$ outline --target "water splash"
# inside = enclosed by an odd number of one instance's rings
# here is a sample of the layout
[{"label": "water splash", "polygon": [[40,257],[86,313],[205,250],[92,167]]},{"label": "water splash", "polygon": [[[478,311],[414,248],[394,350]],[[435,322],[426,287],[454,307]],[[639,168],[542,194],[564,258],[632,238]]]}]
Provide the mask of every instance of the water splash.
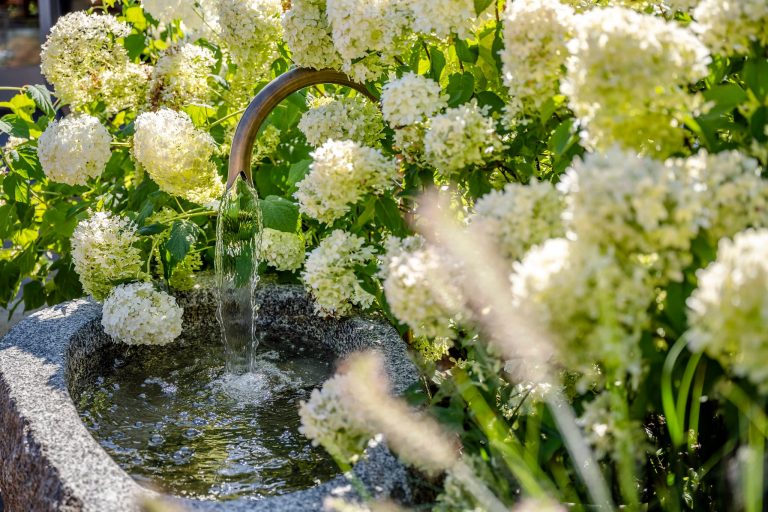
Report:
[{"label": "water splash", "polygon": [[234,186],[225,193],[220,205],[216,231],[216,245],[215,262],[217,301],[217,315],[225,348],[226,372],[237,375],[255,371],[255,353],[259,343],[259,334],[256,328],[256,317],[258,310],[255,293],[259,280],[258,268],[262,229],[261,211],[257,191],[244,180],[237,180]]}]

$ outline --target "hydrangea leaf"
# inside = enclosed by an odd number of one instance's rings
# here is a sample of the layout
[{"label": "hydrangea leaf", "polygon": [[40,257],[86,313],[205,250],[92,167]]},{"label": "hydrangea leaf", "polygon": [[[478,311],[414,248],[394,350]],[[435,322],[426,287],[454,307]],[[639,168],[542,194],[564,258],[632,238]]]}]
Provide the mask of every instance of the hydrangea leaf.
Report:
[{"label": "hydrangea leaf", "polygon": [[299,209],[297,205],[287,199],[277,196],[269,196],[259,202],[262,210],[262,219],[263,227],[291,233],[296,232],[299,220]]}]

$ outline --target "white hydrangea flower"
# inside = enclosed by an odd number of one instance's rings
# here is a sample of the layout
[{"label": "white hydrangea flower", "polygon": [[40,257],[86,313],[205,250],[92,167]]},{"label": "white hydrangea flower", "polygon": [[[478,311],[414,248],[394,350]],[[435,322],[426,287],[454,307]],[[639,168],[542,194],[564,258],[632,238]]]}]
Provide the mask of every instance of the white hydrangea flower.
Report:
[{"label": "white hydrangea flower", "polygon": [[389,81],[382,87],[381,101],[383,117],[392,128],[397,128],[415,124],[435,115],[447,106],[447,95],[442,94],[440,85],[433,80],[409,71],[401,77]]},{"label": "white hydrangea flower", "polygon": [[158,111],[143,113],[136,119],[133,152],[136,159],[147,171],[154,181],[166,192],[183,197],[198,204],[207,205],[219,199],[223,189],[217,174],[216,167],[211,158],[216,149],[215,142],[207,132],[195,128],[189,116],[185,113],[164,108]]},{"label": "white hydrangea flower", "polygon": [[[610,250],[586,243],[554,239],[532,249],[521,261],[513,264],[512,285],[514,304],[533,321],[541,324],[550,334],[556,350],[555,359],[567,369],[581,373],[590,378],[622,379],[627,375],[633,377],[635,386],[642,372],[642,356],[639,344],[643,332],[649,325],[648,309],[655,299],[655,287],[645,268],[639,265],[623,265]],[[600,375],[595,374],[595,365],[601,366]]]},{"label": "white hydrangea flower", "polygon": [[197,45],[187,43],[179,47],[172,47],[160,57],[153,71],[148,93],[148,102],[153,106],[167,106],[171,108],[179,108],[196,103],[206,103],[211,96],[211,92],[208,80],[216,60],[211,50]]},{"label": "white hydrangea flower", "polygon": [[127,108],[136,108],[143,101],[149,77],[149,70],[147,66],[132,63],[119,40],[130,34],[130,27],[110,15],[88,14],[78,11],[61,17],[53,27],[41,51],[41,72],[54,87],[57,97],[77,110],[83,110],[93,103],[102,100],[108,113],[114,113]]},{"label": "white hydrangea flower", "polygon": [[50,180],[71,185],[86,185],[87,179],[100,176],[111,156],[110,144],[111,137],[108,131],[95,117],[83,114],[76,114],[51,122],[39,138],[37,152],[40,163],[46,175]]},{"label": "white hydrangea flower", "polygon": [[115,282],[128,279],[136,279],[140,277],[143,263],[140,250],[134,245],[140,240],[135,226],[128,218],[113,215],[108,212],[95,212],[87,219],[78,223],[71,238],[72,254],[75,269],[79,275],[84,291],[98,300],[103,300],[111,290]]},{"label": "white hydrangea flower", "polygon": [[638,13],[629,9],[611,7],[591,10],[578,17],[576,37],[568,43],[570,56],[567,62],[568,71],[561,87],[562,92],[569,97],[569,106],[586,128],[585,142],[592,147],[604,150],[615,144],[665,157],[681,147],[683,137],[679,119],[692,108],[696,97],[688,93],[688,85],[707,75],[709,58],[707,49],[689,30],[672,21],[668,22],[652,15]]},{"label": "white hydrangea flower", "polygon": [[434,247],[427,245],[422,237],[415,236],[403,239],[391,238],[387,241],[387,250],[382,262],[380,275],[383,279],[383,288],[390,308],[395,317],[412,328],[414,336],[453,338],[455,334],[452,325],[467,317],[468,313],[460,285],[456,280],[459,270],[456,265],[445,260]]},{"label": "white hydrangea flower", "polygon": [[174,341],[182,332],[182,322],[183,308],[177,305],[175,298],[164,292],[156,290],[151,283],[143,282],[120,285],[114,288],[103,304],[102,325],[106,333],[114,339],[130,345],[166,345]]},{"label": "white hydrangea flower", "polygon": [[297,66],[318,69],[340,69],[342,64],[341,58],[333,44],[330,27],[326,13],[326,0],[292,0],[290,9],[283,14],[282,23],[284,31],[284,38],[291,52],[292,60]]},{"label": "white hydrangea flower", "polygon": [[594,451],[595,457],[599,460],[610,457],[616,460],[620,457],[617,450],[631,446],[635,457],[640,461],[645,456],[642,447],[644,443],[644,436],[642,426],[638,422],[625,420],[618,411],[627,404],[617,404],[620,399],[608,391],[604,391],[585,405],[583,414],[577,419],[577,423],[581,428],[585,439]]},{"label": "white hydrangea flower", "polygon": [[261,251],[261,259],[277,270],[284,271],[291,271],[296,270],[303,265],[305,257],[305,244],[303,238],[295,233],[290,233],[276,230],[269,228],[264,228],[262,235],[260,251]]},{"label": "white hydrangea flower", "polygon": [[309,400],[300,402],[299,413],[301,420],[300,432],[310,440],[314,446],[322,446],[335,458],[347,461],[356,461],[364,450],[371,436],[367,431],[365,419],[353,408],[349,406],[350,402],[348,394],[350,392],[349,377],[345,374],[337,374],[324,383],[322,388],[312,390]]},{"label": "white hydrangea flower", "polygon": [[188,38],[193,41],[200,38],[213,39],[219,31],[218,18],[216,7],[217,0],[142,0],[142,8],[157,20],[167,24],[171,23],[175,20],[181,20],[183,30]]},{"label": "white hydrangea flower", "polygon": [[328,225],[349,211],[351,206],[367,193],[380,194],[390,187],[397,174],[396,162],[386,157],[378,150],[360,145],[352,141],[339,141],[329,140],[311,154],[313,161],[306,177],[297,184],[297,190],[294,196],[299,202],[300,211]]},{"label": "white hydrangea flower", "polygon": [[702,208],[700,224],[713,244],[725,237],[730,237],[749,227],[768,227],[768,182],[761,177],[761,169],[757,161],[744,155],[737,151],[727,151],[712,155],[702,152],[685,160],[679,160],[674,163],[684,169],[686,185],[697,191],[701,196],[700,202]]},{"label": "white hydrangea flower", "polygon": [[521,115],[536,115],[544,103],[559,93],[559,82],[564,74],[563,70],[568,55],[567,42],[573,37],[575,13],[569,6],[564,5],[558,0],[530,0],[523,2],[518,1],[508,2],[504,17],[503,32],[504,47],[500,54],[503,65],[503,79],[510,92],[509,114],[514,117]]},{"label": "white hydrangea flower", "polygon": [[529,185],[511,183],[506,185],[503,191],[494,190],[478,200],[475,206],[475,214],[470,219],[470,229],[496,243],[501,255],[511,261],[519,259],[532,247],[540,244],[551,238],[565,236],[562,220],[563,204],[561,196],[552,184],[533,179]]},{"label": "white hydrangea flower", "polygon": [[749,53],[753,44],[758,43],[764,46],[768,45],[768,4],[763,0],[702,0],[693,12],[693,16],[696,22],[693,26],[695,30],[714,53],[730,55]]},{"label": "white hydrangea flower", "polygon": [[404,0],[327,0],[327,16],[331,27],[333,42],[342,60],[342,69],[353,79],[359,82],[378,79],[384,72],[387,65],[406,48],[409,37],[410,16]]},{"label": "white hydrangea flower", "polygon": [[281,0],[219,0],[218,6],[219,22],[221,26],[221,37],[228,49],[234,62],[238,65],[241,71],[250,78],[266,76],[273,62],[278,56],[277,46],[283,35],[281,22],[282,8]]},{"label": "white hydrangea flower", "polygon": [[382,136],[383,123],[381,114],[377,106],[360,95],[349,97],[320,97],[311,102],[309,110],[303,114],[298,124],[298,128],[302,131],[310,145],[318,147],[330,139],[337,140],[351,140],[365,146],[377,146]]},{"label": "white hydrangea flower", "polygon": [[455,108],[450,108],[443,113],[431,118],[429,128],[424,138],[424,145],[427,158],[437,170],[446,175],[454,174],[469,166],[482,164],[502,148],[502,144],[495,130],[494,120],[486,116],[486,111],[478,106],[474,99],[470,102]]},{"label": "white hydrangea flower", "polygon": [[566,198],[565,222],[573,237],[585,242],[613,248],[624,258],[644,257],[667,278],[681,279],[681,271],[691,260],[690,244],[698,233],[701,225],[702,197],[694,188],[684,183],[682,170],[672,161],[665,163],[614,148],[603,154],[588,154],[581,160],[576,160],[559,185]]},{"label": "white hydrangea flower", "polygon": [[354,272],[355,265],[365,265],[374,258],[374,252],[372,248],[365,246],[365,242],[361,237],[339,230],[335,230],[323,239],[315,249],[308,254],[302,276],[306,288],[315,300],[315,309],[317,313],[327,316],[341,316],[350,312],[353,304],[365,309],[373,304],[374,296],[363,289]]},{"label": "white hydrangea flower", "polygon": [[688,316],[690,328],[686,335],[692,350],[705,352],[734,374],[748,379],[759,388],[761,393],[768,393],[768,366],[764,363],[768,357],[768,293],[768,229],[743,231],[732,239],[721,239],[716,261],[698,272],[698,287],[688,299]]},{"label": "white hydrangea flower", "polygon": [[[489,17],[482,15],[478,18],[475,9],[475,2],[471,0],[410,0],[409,5],[413,13],[413,29],[417,32],[427,35],[433,35],[438,38],[445,39],[454,34],[463,39],[469,38],[479,23]],[[492,1],[482,14],[491,12]]]}]

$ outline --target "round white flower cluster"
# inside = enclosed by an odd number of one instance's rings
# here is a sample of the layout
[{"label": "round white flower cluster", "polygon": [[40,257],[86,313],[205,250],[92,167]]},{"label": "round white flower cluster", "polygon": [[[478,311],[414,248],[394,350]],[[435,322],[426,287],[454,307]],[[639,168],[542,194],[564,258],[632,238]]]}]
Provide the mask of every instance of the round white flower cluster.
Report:
[{"label": "round white flower cluster", "polygon": [[[412,0],[408,3],[413,14],[413,30],[426,35],[432,35],[438,38],[445,39],[454,34],[463,39],[469,38],[479,22],[486,16],[477,17],[474,0]],[[491,1],[483,14],[490,11]]]},{"label": "round white flower cluster", "polygon": [[285,41],[290,49],[292,59],[297,66],[318,69],[340,69],[342,64],[341,58],[333,44],[330,27],[326,13],[326,0],[292,0],[290,9],[284,13],[282,20]]},{"label": "round white flower cluster", "polygon": [[187,43],[179,47],[173,47],[164,53],[159,59],[153,71],[148,93],[148,101],[153,107],[162,106],[167,106],[171,108],[179,108],[195,103],[206,103],[211,94],[208,79],[216,60],[211,50],[197,45]]},{"label": "round white flower cluster", "polygon": [[189,116],[185,113],[163,108],[155,112],[147,112],[139,115],[135,122],[135,129],[133,153],[136,159],[146,170],[163,191],[182,197],[201,205],[208,205],[219,199],[223,189],[217,174],[215,164],[210,160],[216,149],[215,142],[207,132],[195,128]]},{"label": "round white flower cluster", "polygon": [[391,187],[391,183],[397,177],[397,166],[395,161],[386,157],[378,150],[360,145],[352,141],[339,141],[329,140],[311,154],[313,160],[308,174],[298,185],[294,197],[299,201],[300,211],[326,224],[330,224],[350,210],[350,205],[354,204],[367,193],[379,194]]},{"label": "round white flower cluster", "polygon": [[349,97],[321,97],[312,101],[309,110],[303,114],[298,126],[311,146],[318,147],[330,139],[337,140],[351,140],[364,146],[377,146],[382,136],[383,123],[381,114],[377,106],[360,95]]},{"label": "round white flower cluster", "polygon": [[303,265],[305,257],[305,244],[303,238],[299,235],[267,228],[263,228],[260,251],[262,260],[277,270],[284,271],[292,271],[298,269]]},{"label": "round white flower cluster", "polygon": [[694,29],[714,53],[721,53],[729,55],[749,53],[751,46],[756,43],[763,45],[768,45],[768,4],[762,0],[702,0],[693,13],[695,21]]},{"label": "round white flower cluster", "polygon": [[768,229],[743,231],[732,239],[722,239],[719,245],[717,260],[706,268],[698,272],[698,287],[688,300],[688,316],[690,328],[686,335],[692,350],[705,352],[734,374],[748,379],[760,389],[761,393],[768,393],[768,367],[765,363],[768,353],[768,294],[764,293],[768,286]]},{"label": "round white flower cluster", "polygon": [[315,300],[315,309],[317,313],[328,316],[339,316],[349,313],[353,304],[365,309],[371,306],[375,297],[363,289],[354,272],[355,266],[368,264],[375,256],[372,248],[365,246],[365,242],[361,237],[339,230],[335,230],[323,239],[315,249],[308,254],[302,276],[305,286]]},{"label": "round white flower cluster", "polygon": [[143,282],[120,285],[113,289],[104,302],[103,309],[102,324],[106,333],[115,339],[130,345],[165,345],[171,343],[181,334],[183,309],[177,305],[175,298],[162,291],[157,291],[151,283]]},{"label": "round white flower cluster", "polygon": [[311,440],[314,446],[322,445],[334,458],[347,461],[355,461],[364,450],[371,436],[367,431],[364,419],[355,409],[349,406],[350,401],[349,394],[351,392],[349,378],[346,374],[337,374],[325,382],[321,389],[314,389],[311,393],[309,400],[300,402],[299,415],[301,419],[301,426],[298,431]]},{"label": "round white flower cluster", "polygon": [[566,210],[564,215],[567,228],[581,241],[615,249],[619,256],[626,258],[651,257],[653,265],[669,278],[680,279],[682,268],[691,262],[690,244],[699,231],[702,199],[695,187],[687,186],[683,181],[681,172],[672,162],[668,164],[614,148],[606,153],[589,154],[582,160],[577,160],[565,175],[559,186],[566,196]]},{"label": "round white flower cluster", "polygon": [[179,19],[186,24],[195,18],[201,19],[196,10],[196,0],[142,0],[141,4],[144,11],[148,13],[154,18],[159,21],[167,24]]},{"label": "round white flower cluster", "polygon": [[435,248],[426,244],[422,237],[409,237],[404,239],[390,238],[387,242],[387,251],[381,266],[381,276],[383,280],[383,288],[390,308],[395,317],[412,328],[414,336],[453,338],[456,334],[452,328],[453,322],[460,322],[467,314],[462,292],[460,287],[455,281],[459,269],[443,258]]},{"label": "round white flower cluster", "polygon": [[383,74],[386,65],[404,50],[408,40],[408,30],[410,23],[410,17],[403,0],[369,0],[362,2],[358,0],[327,0],[327,15],[331,28],[334,44],[342,60],[342,69],[353,79],[360,82],[377,79]]},{"label": "round white flower cluster", "polygon": [[108,212],[95,212],[87,219],[78,223],[71,238],[72,254],[75,269],[79,275],[84,291],[98,300],[103,300],[109,293],[115,282],[128,279],[136,279],[141,276],[142,262],[140,250],[133,245],[140,240],[135,226],[127,217],[115,216]]},{"label": "round white flower cluster", "polygon": [[[554,239],[532,249],[522,260],[513,265],[512,287],[515,304],[550,333],[556,349],[555,357],[564,367],[582,374],[590,378],[623,379],[626,374],[638,379],[642,371],[642,357],[639,344],[643,331],[649,324],[648,310],[655,298],[655,287],[644,267],[637,265],[622,265],[609,249],[604,249],[592,244]],[[594,366],[597,361],[601,368],[598,375]]]},{"label": "round white flower cluster", "polygon": [[550,182],[543,182],[533,179],[529,185],[511,183],[506,185],[503,191],[492,191],[478,200],[475,206],[475,213],[470,220],[470,230],[475,232],[496,243],[501,255],[510,261],[519,260],[532,246],[541,244],[548,239],[564,236],[564,229],[561,217],[563,210],[563,201],[555,187]]},{"label": "round white flower cluster", "polygon": [[575,38],[567,43],[571,55],[568,60],[566,77],[561,86],[562,92],[569,97],[569,106],[586,128],[586,144],[598,149],[606,149],[614,144],[665,157],[680,148],[683,140],[683,132],[678,118],[690,110],[694,97],[687,92],[688,85],[707,75],[709,58],[707,49],[688,29],[654,16],[616,7],[591,10],[579,17]]},{"label": "round white flower cluster", "polygon": [[447,96],[442,94],[440,85],[433,80],[411,72],[406,72],[402,77],[388,81],[382,88],[381,101],[382,111],[384,120],[394,129],[414,124],[433,116],[447,107]]},{"label": "round white flower cluster", "polygon": [[104,170],[111,156],[110,146],[111,140],[110,134],[97,118],[83,114],[76,114],[51,122],[39,138],[37,152],[40,163],[46,175],[50,180],[71,185],[86,185],[87,179],[99,176]]},{"label": "round white flower cluster", "polygon": [[687,159],[674,163],[684,169],[686,185],[697,191],[701,196],[700,203],[703,209],[699,223],[709,239],[714,244],[724,237],[730,237],[749,227],[768,227],[768,182],[761,177],[761,169],[758,162],[736,151],[727,151],[712,155],[702,152]]},{"label": "round white flower cluster", "polygon": [[131,62],[125,49],[118,40],[130,34],[130,27],[110,15],[87,14],[79,11],[62,16],[53,27],[41,51],[41,72],[54,87],[57,97],[77,110],[85,110],[92,103],[102,100],[108,113],[114,113],[127,108],[136,108],[143,101],[149,77],[149,67]]},{"label": "round white flower cluster", "polygon": [[502,144],[495,130],[495,121],[485,115],[485,110],[479,107],[473,99],[470,103],[454,108],[450,108],[443,113],[431,118],[429,128],[424,138],[425,153],[427,157],[438,171],[447,176],[454,174],[469,166],[483,164],[491,156],[502,148]]},{"label": "round white flower cluster", "polygon": [[544,103],[559,93],[559,81],[564,75],[563,70],[568,55],[567,42],[574,36],[574,10],[556,0],[531,0],[524,2],[513,1],[508,3],[504,18],[503,33],[504,47],[500,54],[503,65],[503,79],[510,92],[509,116],[514,117],[525,115],[536,115]]},{"label": "round white flower cluster", "polygon": [[221,37],[231,53],[232,59],[238,66],[243,75],[251,79],[260,78],[266,76],[273,62],[278,57],[277,44],[282,38],[282,26],[280,20],[282,13],[282,5],[280,0],[218,0],[219,21],[221,28]]}]

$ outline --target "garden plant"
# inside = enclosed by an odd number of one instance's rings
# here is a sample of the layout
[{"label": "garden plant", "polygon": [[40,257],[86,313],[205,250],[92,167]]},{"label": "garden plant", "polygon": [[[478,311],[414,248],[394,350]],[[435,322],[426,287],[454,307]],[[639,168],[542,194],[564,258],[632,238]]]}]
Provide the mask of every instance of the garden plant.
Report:
[{"label": "garden plant", "polygon": [[[0,119],[8,141],[0,151],[0,306],[32,309],[87,295],[104,304],[104,330],[126,344],[171,344],[181,331],[182,313],[172,294],[203,285],[214,267],[217,218],[232,137],[249,100],[273,79],[295,67],[340,70],[365,87],[375,101],[349,88],[320,84],[292,95],[272,112],[254,147],[253,168],[263,227],[258,259],[263,279],[302,284],[314,299],[317,316],[342,317],[358,311],[387,316],[409,343],[423,380],[402,398],[391,397],[380,361],[371,354],[355,355],[300,408],[304,434],[348,468],[371,442],[385,441],[420,483],[415,506],[423,510],[765,510],[768,371],[768,8],[766,0],[150,0],[104,0],[99,7],[61,17],[42,48],[42,72],[52,87],[29,85],[2,106],[11,112]],[[329,511],[395,507],[369,500],[355,505],[328,499]]]}]

